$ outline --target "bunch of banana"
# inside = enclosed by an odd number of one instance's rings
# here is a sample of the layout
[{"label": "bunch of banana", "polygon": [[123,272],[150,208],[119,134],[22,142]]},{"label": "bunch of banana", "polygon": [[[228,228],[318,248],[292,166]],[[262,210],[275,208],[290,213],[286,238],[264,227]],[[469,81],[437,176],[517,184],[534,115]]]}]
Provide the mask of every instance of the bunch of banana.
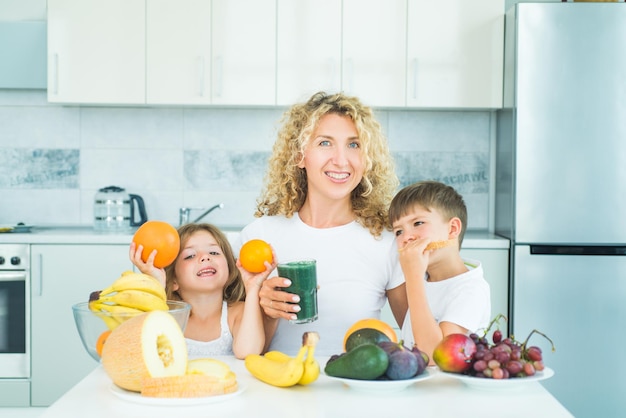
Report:
[{"label": "bunch of banana", "polygon": [[164,287],[153,277],[145,274],[126,271],[109,286],[105,289],[91,293],[89,299],[89,308],[101,317],[111,331],[129,317],[128,313],[135,314],[156,310],[168,310],[167,299]]},{"label": "bunch of banana", "polygon": [[296,357],[292,357],[284,353],[277,351],[271,351],[263,355],[248,355],[245,359],[245,365],[248,371],[258,379],[273,386],[282,387],[289,387],[297,384],[304,385],[310,384],[316,380],[320,373],[320,368],[319,364],[314,357],[315,348],[319,340],[319,334],[316,332],[304,332],[302,345]]}]

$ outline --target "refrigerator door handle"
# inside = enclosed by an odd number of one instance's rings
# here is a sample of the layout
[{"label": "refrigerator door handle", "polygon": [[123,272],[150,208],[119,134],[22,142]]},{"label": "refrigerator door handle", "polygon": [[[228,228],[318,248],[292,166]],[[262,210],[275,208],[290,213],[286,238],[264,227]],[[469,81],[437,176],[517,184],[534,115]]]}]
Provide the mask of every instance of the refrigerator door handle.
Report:
[{"label": "refrigerator door handle", "polygon": [[587,255],[592,256],[622,256],[626,255],[626,245],[622,246],[618,245],[549,245],[530,245],[530,253],[533,255],[556,255],[583,256]]}]

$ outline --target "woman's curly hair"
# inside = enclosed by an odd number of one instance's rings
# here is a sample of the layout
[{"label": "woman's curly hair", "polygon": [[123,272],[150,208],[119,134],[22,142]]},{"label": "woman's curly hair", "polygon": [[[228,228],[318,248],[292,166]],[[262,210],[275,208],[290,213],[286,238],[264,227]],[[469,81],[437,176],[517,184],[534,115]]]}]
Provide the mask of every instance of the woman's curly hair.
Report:
[{"label": "woman's curly hair", "polygon": [[390,227],[387,215],[389,204],[399,184],[389,147],[380,125],[373,116],[372,109],[362,104],[358,98],[347,96],[341,93],[330,95],[323,92],[317,92],[305,103],[297,104],[286,111],[281,120],[282,126],[278,133],[270,159],[263,192],[257,202],[256,217],[276,215],[280,214],[290,217],[301,208],[305,201],[308,191],[306,170],[298,167],[304,155],[304,151],[316,129],[321,118],[327,114],[335,114],[348,117],[354,121],[361,145],[361,150],[365,164],[363,179],[351,194],[352,208],[359,222],[376,237]]}]

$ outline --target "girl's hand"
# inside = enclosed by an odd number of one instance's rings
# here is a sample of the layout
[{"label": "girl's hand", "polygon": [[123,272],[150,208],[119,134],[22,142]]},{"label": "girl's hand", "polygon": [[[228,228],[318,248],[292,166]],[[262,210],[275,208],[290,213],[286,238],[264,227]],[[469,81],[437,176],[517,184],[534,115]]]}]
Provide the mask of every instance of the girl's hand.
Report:
[{"label": "girl's hand", "polygon": [[157,254],[157,250],[153,250],[146,261],[147,262],[143,262],[141,256],[143,249],[142,245],[137,246],[135,242],[131,242],[129,251],[129,255],[130,261],[141,271],[139,272],[155,277],[165,288],[166,281],[166,277],[165,270],[154,267],[154,260]]}]

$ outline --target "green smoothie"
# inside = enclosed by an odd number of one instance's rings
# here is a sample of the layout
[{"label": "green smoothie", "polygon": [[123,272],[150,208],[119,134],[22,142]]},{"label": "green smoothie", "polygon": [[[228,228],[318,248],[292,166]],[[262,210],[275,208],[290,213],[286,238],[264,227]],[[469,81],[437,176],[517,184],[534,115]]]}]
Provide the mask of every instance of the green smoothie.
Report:
[{"label": "green smoothie", "polygon": [[292,285],[282,289],[288,292],[299,295],[300,299],[299,305],[301,309],[297,314],[297,319],[289,322],[297,324],[313,322],[318,319],[317,292],[316,265],[316,260],[304,260],[285,263],[280,263],[277,267],[279,276],[291,279]]}]

